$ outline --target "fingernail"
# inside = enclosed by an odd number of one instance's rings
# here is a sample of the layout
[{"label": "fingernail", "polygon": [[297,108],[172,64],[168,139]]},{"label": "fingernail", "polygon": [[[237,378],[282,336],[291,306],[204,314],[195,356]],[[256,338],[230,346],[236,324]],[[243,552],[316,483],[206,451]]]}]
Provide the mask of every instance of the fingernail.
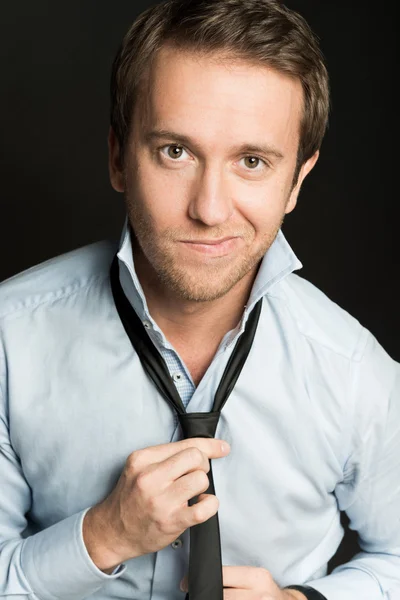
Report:
[{"label": "fingernail", "polygon": [[226,442],[222,442],[221,445],[221,450],[223,453],[227,453],[230,449],[230,445]]},{"label": "fingernail", "polygon": [[186,592],[187,590],[184,582],[183,579],[180,583],[180,587],[181,591]]}]

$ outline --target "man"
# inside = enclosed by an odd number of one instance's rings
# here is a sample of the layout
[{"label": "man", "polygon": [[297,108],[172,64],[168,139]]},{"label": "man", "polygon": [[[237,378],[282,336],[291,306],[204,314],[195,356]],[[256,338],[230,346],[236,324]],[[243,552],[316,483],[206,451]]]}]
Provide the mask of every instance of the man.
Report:
[{"label": "man", "polygon": [[[292,272],[302,267],[280,230],[285,215],[295,208],[301,185],[317,161],[328,117],[328,78],[316,40],[302,18],[274,0],[170,0],[141,13],[125,37],[113,67],[109,160],[112,186],[126,198],[127,218],[120,244],[100,242],[45,262],[3,283],[0,292],[1,339],[0,470],[0,599],[84,599],[184,600],[188,584],[190,531],[219,515],[224,600],[289,599],[376,600],[400,598],[400,434],[399,367],[365,328],[307,281]],[[111,264],[118,266],[117,284],[142,323],[147,337],[165,362],[170,377],[188,413],[210,412],[221,377],[257,306],[261,308],[251,350],[220,417],[214,440],[201,437],[184,439],[179,418],[149,376],[119,317],[110,272]],[[360,553],[327,575],[327,565],[343,538],[339,511],[346,511],[352,528],[359,533]],[[211,458],[216,494],[207,494]]]}]

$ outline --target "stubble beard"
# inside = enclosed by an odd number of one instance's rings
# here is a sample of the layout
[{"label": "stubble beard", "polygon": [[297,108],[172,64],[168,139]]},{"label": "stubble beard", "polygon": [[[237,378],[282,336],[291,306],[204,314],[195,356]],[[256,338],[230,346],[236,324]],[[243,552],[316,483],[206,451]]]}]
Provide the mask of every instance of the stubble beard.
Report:
[{"label": "stubble beard", "polygon": [[[254,235],[254,229],[239,232],[246,242],[240,256],[236,256],[234,263],[226,256],[219,259],[214,259],[215,266],[209,263],[198,268],[192,264],[187,264],[183,259],[179,261],[172,247],[177,244],[176,240],[182,239],[182,231],[170,229],[163,234],[162,242],[158,241],[150,217],[146,215],[137,207],[136,203],[130,202],[128,206],[128,214],[131,227],[133,252],[135,263],[139,271],[138,275],[144,274],[153,287],[167,290],[181,300],[200,303],[214,301],[224,296],[253,269],[259,264],[264,255],[273,243],[284,220],[284,215],[279,224],[266,233],[253,251],[249,251],[249,244]],[[210,227],[203,227],[202,231],[198,230],[198,237],[210,237]],[[220,235],[217,226],[211,230],[214,239]]]}]

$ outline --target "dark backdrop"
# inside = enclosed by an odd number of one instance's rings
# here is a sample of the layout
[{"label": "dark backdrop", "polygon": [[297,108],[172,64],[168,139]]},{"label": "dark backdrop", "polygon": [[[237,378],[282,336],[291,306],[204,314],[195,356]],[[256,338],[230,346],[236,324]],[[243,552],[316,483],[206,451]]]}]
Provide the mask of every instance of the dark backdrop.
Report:
[{"label": "dark backdrop", "polygon": [[[114,192],[109,184],[107,167],[108,95],[110,67],[120,41],[131,22],[150,3],[130,0],[71,0],[67,3],[50,0],[3,0],[0,11],[0,55],[1,91],[0,95],[1,145],[0,280],[58,254],[103,238],[119,238],[124,216],[123,197]],[[305,267],[298,273],[312,282],[369,328],[392,356],[400,361],[400,321],[397,296],[398,267],[400,255],[396,239],[396,148],[397,126],[395,89],[397,62],[395,42],[395,3],[339,2],[335,0],[288,0],[287,5],[303,13],[320,38],[331,76],[333,106],[329,128],[318,164],[303,186],[298,206],[286,219],[282,229]]]}]

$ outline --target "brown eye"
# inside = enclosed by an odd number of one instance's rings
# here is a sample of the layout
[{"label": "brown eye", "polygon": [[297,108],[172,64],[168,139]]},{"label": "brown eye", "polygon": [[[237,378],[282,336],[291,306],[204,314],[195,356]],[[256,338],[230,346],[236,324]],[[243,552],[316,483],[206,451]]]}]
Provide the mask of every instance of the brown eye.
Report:
[{"label": "brown eye", "polygon": [[182,154],[183,148],[175,145],[172,145],[168,147],[168,154],[170,158],[180,158]]},{"label": "brown eye", "polygon": [[254,169],[254,167],[257,167],[260,161],[260,159],[256,157],[249,156],[244,158],[244,159],[247,163],[246,166],[251,169]]}]

